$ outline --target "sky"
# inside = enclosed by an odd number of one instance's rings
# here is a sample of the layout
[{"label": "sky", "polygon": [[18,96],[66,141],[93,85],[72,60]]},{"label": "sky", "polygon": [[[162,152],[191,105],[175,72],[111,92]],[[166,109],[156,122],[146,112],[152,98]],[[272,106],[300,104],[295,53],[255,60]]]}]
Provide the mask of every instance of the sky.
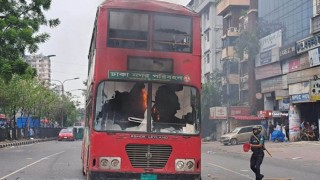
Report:
[{"label": "sky", "polygon": [[[103,0],[52,0],[51,8],[45,14],[47,18],[59,18],[61,22],[59,26],[54,28],[42,27],[40,31],[49,33],[51,37],[48,41],[40,45],[37,54],[41,53],[45,56],[52,55],[56,55],[55,57],[51,57],[51,72],[52,70],[51,79],[54,80],[58,80],[62,82],[67,79],[79,77],[80,79],[76,80],[66,81],[64,84],[64,91],[69,91],[76,97],[72,100],[80,100],[82,107],[85,101],[81,91],[74,89],[85,89],[85,85],[83,83],[87,78],[88,67],[87,65],[89,48],[92,32],[97,6],[103,2]],[[190,0],[162,0],[165,1],[183,5],[187,5]],[[56,81],[51,82],[60,85],[60,83]]]}]

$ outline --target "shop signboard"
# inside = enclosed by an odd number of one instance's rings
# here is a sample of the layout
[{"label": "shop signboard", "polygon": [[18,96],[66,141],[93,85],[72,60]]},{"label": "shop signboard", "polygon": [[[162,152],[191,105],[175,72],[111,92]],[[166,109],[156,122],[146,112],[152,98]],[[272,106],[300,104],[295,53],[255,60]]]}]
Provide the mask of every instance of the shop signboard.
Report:
[{"label": "shop signboard", "polygon": [[274,63],[267,65],[255,68],[255,72],[256,80],[265,79],[271,77],[277,76],[282,74],[281,69],[281,67],[280,62],[275,62],[277,63]]},{"label": "shop signboard", "polygon": [[261,65],[268,64],[271,62],[272,56],[272,51],[270,50],[263,52],[260,53],[260,63]]},{"label": "shop signboard", "polygon": [[230,109],[230,116],[246,116],[250,115],[250,108],[247,106],[231,106]]},{"label": "shop signboard", "polygon": [[272,92],[276,90],[286,89],[287,87],[287,75],[283,75],[283,76],[274,77],[269,79],[263,80],[261,80],[261,92],[264,93],[268,92]]},{"label": "shop signboard", "polygon": [[279,103],[279,110],[282,111],[288,111],[289,109],[290,102],[290,98],[284,98],[278,101]]},{"label": "shop signboard", "polygon": [[302,94],[309,93],[309,83],[310,85],[309,81],[304,81],[306,82],[302,82],[293,84],[289,84],[289,95]]},{"label": "shop signboard", "polygon": [[209,119],[227,119],[227,107],[210,107],[210,115]]},{"label": "shop signboard", "polygon": [[316,79],[318,80],[310,80],[310,97],[312,101],[316,101],[320,100],[320,79]]},{"label": "shop signboard", "polygon": [[257,116],[263,118],[271,118],[272,116],[272,110],[262,110],[264,111],[259,111],[257,112]]},{"label": "shop signboard", "polygon": [[303,93],[305,94],[300,94],[290,95],[290,101],[293,103],[306,102],[310,102],[310,97],[309,93]]},{"label": "shop signboard", "polygon": [[257,67],[273,63],[279,61],[279,47],[275,47],[275,48],[262,52],[260,52],[260,53],[257,57],[255,61],[256,65],[256,67]]},{"label": "shop signboard", "polygon": [[320,49],[318,48],[316,48],[308,51],[309,59],[310,67],[311,67],[315,66],[320,65],[320,51],[319,53]]},{"label": "shop signboard", "polygon": [[296,52],[295,43],[290,43],[292,44],[289,44],[280,48],[279,51],[279,59],[282,60],[290,58],[296,55]]},{"label": "shop signboard", "polygon": [[318,47],[320,46],[320,40],[319,42],[320,37],[320,33],[313,35],[304,39],[300,40],[296,42],[296,50],[297,54],[301,54],[308,51]]},{"label": "shop signboard", "polygon": [[291,72],[296,71],[300,69],[300,59],[291,59],[293,60],[289,60],[289,72]]},{"label": "shop signboard", "polygon": [[260,46],[260,52],[264,52],[272,49],[276,47],[281,47],[282,45],[282,30],[279,30],[269,35],[264,37],[259,40]]},{"label": "shop signboard", "polygon": [[304,71],[298,71],[292,72],[287,74],[288,78],[288,84],[292,84],[310,80],[310,78],[315,77],[313,76],[318,75],[319,77],[320,71],[320,66],[316,66],[318,67],[315,67],[303,70]]}]

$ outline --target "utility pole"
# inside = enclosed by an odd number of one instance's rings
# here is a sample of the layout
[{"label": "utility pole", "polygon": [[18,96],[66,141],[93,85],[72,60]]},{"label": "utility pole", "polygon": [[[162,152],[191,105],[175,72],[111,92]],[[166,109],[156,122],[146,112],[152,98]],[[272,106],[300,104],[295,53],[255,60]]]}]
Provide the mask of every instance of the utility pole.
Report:
[{"label": "utility pole", "polygon": [[54,79],[51,81],[56,81],[60,83],[61,85],[61,90],[62,104],[61,119],[61,126],[64,127],[64,105],[63,101],[64,97],[64,83],[67,81],[76,80],[81,78],[77,77],[75,78],[69,79],[63,80],[65,81],[55,80]]}]

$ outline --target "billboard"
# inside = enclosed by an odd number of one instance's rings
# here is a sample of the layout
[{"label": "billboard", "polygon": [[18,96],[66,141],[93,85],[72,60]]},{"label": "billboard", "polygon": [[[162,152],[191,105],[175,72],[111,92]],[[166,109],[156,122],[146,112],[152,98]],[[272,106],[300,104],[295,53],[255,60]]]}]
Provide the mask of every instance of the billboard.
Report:
[{"label": "billboard", "polygon": [[209,119],[227,119],[227,107],[210,107],[210,114]]}]

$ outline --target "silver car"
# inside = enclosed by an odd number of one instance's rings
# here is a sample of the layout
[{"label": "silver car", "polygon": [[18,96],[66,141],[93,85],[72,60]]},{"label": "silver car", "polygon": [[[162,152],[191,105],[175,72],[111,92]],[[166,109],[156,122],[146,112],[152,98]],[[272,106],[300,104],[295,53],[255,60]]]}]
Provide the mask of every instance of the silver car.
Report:
[{"label": "silver car", "polygon": [[232,144],[230,145],[235,145],[239,143],[241,143],[248,142],[253,130],[252,130],[254,126],[261,126],[261,130],[262,129],[261,133],[264,137],[266,134],[264,128],[263,129],[262,125],[250,125],[252,126],[247,126],[237,127],[232,131],[229,133],[225,134],[220,137],[220,142],[224,144],[225,145]]}]

